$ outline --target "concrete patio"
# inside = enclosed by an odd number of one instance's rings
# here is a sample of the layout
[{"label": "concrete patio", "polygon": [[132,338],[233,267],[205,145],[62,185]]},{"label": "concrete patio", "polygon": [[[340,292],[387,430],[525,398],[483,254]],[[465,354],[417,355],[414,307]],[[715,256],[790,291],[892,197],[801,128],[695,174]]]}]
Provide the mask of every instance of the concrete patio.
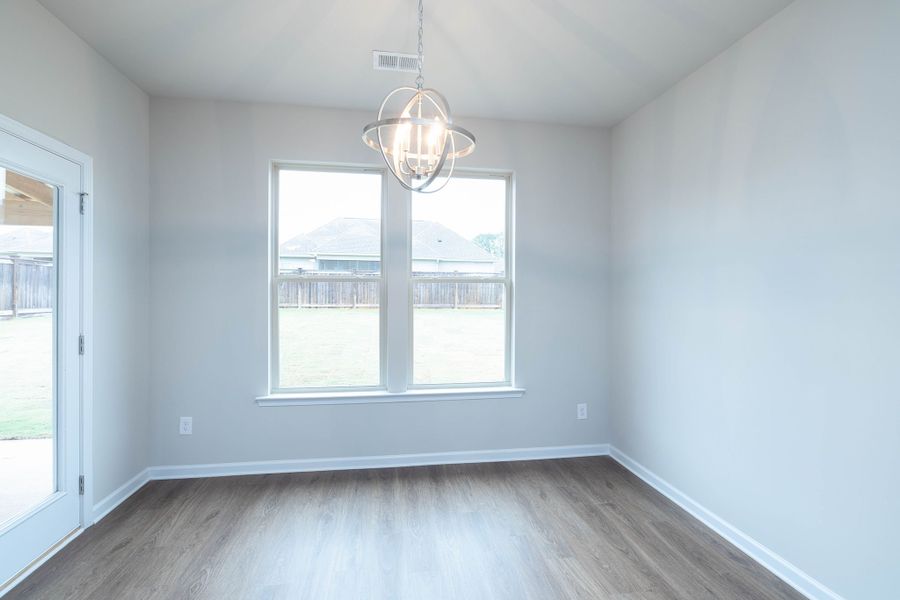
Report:
[{"label": "concrete patio", "polygon": [[29,509],[52,493],[53,489],[53,440],[49,438],[43,439],[13,440],[0,440],[0,525]]}]

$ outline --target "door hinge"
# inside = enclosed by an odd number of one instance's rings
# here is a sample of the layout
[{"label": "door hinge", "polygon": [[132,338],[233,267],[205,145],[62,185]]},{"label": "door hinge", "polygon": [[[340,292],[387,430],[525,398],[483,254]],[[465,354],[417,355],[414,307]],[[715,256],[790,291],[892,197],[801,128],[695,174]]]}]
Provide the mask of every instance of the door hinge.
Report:
[{"label": "door hinge", "polygon": [[79,477],[79,495],[84,495],[85,485],[85,479],[83,475],[82,475],[80,476]]},{"label": "door hinge", "polygon": [[85,351],[85,339],[84,335],[79,335],[78,344],[78,351],[79,355],[84,355]]},{"label": "door hinge", "polygon": [[84,192],[80,192],[82,193],[79,193],[80,199],[79,211],[81,215],[84,215],[85,213],[86,198],[88,194]]}]

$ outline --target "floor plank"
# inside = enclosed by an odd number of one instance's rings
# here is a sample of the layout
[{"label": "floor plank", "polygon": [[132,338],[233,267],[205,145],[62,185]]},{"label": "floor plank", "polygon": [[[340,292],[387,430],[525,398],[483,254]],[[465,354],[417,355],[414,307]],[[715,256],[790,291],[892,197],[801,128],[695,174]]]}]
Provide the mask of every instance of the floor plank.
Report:
[{"label": "floor plank", "polygon": [[802,600],[802,596],[607,457],[594,458],[218,478],[152,482],[51,559],[9,594],[9,600],[219,598],[346,600],[360,599],[461,600],[592,599],[615,600]]}]

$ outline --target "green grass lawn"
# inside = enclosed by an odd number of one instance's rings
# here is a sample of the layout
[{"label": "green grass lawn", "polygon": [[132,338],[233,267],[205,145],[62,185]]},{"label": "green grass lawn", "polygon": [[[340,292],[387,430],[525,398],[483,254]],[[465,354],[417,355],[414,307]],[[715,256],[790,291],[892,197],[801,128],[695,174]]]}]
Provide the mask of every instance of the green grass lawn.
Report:
[{"label": "green grass lawn", "polygon": [[484,383],[502,381],[505,376],[505,311],[498,309],[425,309],[415,309],[413,323],[414,330],[413,375],[415,384]]},{"label": "green grass lawn", "polygon": [[344,309],[340,308],[281,308],[278,319],[279,329],[280,363],[279,367],[281,387],[374,386],[379,382],[379,310],[372,308]]},{"label": "green grass lawn", "polygon": [[[379,326],[377,309],[298,309],[286,308],[279,311],[282,387],[311,387],[379,385]],[[503,380],[505,338],[504,311],[496,309],[416,309],[414,316],[414,383],[426,384],[491,382]],[[48,316],[0,320],[0,439],[8,439],[49,437],[52,432],[51,390],[52,386],[52,319]]]},{"label": "green grass lawn", "polygon": [[21,439],[49,437],[52,433],[52,318],[48,315],[0,320],[0,439]]},{"label": "green grass lawn", "polygon": [[[373,308],[342,309],[332,308],[282,308],[279,312],[281,371],[281,386],[287,388],[367,385],[374,386],[379,384],[379,331],[378,310]],[[414,375],[416,383],[427,384],[485,382],[504,380],[505,312],[497,309],[416,309],[414,316]]]}]

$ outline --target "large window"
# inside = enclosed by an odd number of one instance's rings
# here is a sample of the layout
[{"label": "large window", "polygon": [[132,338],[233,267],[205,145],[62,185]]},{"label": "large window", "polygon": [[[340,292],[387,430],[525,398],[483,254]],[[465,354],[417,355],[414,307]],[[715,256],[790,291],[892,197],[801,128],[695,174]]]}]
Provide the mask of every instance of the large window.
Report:
[{"label": "large window", "polygon": [[503,386],[511,383],[510,342],[511,338],[510,181],[506,175],[458,175],[445,189],[433,194],[415,194],[403,190],[378,169],[332,169],[278,164],[273,171],[273,231],[271,391],[276,392],[367,390],[405,391],[410,388]]}]

